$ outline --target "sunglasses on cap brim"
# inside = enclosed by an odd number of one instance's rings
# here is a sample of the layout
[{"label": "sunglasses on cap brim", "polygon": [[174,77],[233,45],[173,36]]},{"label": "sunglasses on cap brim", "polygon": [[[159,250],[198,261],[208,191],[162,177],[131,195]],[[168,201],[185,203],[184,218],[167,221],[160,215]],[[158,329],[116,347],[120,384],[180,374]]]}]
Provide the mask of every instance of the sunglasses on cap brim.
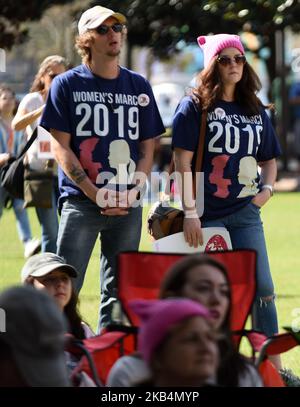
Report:
[{"label": "sunglasses on cap brim", "polygon": [[225,56],[220,56],[217,58],[217,62],[221,65],[224,66],[228,66],[232,63],[234,62],[238,65],[243,65],[246,63],[246,59],[245,55],[236,55],[232,58],[224,55]]},{"label": "sunglasses on cap brim", "polygon": [[115,33],[119,33],[122,32],[124,25],[120,23],[116,23],[112,25],[111,26],[103,24],[99,26],[96,28],[95,29],[96,32],[101,35],[106,35],[109,31],[110,27]]}]

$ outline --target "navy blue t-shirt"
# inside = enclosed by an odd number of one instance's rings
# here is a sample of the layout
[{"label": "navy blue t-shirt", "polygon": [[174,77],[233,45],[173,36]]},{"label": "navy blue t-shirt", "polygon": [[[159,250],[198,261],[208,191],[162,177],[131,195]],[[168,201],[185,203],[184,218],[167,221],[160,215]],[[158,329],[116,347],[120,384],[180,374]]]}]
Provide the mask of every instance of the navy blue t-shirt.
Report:
[{"label": "navy blue t-shirt", "polygon": [[[280,146],[269,118],[264,109],[261,109],[260,114],[249,116],[241,105],[235,102],[228,102],[220,100],[212,110],[208,112],[202,172],[204,172],[204,210],[201,220],[208,220],[220,218],[232,214],[247,204],[260,190],[260,178],[257,163],[273,159],[281,154]],[[173,132],[172,147],[195,152],[197,149],[200,131],[201,113],[192,97],[185,97],[178,106],[173,121]],[[195,166],[195,155],[192,162],[192,171]]]},{"label": "navy blue t-shirt", "polygon": [[[139,142],[151,138],[161,135],[165,130],[150,85],[147,80],[138,74],[120,66],[119,76],[115,79],[105,79],[93,74],[87,66],[83,64],[56,77],[52,83],[43,115],[40,124],[48,130],[51,128],[71,134],[71,147],[88,176],[95,185],[102,186],[109,182],[116,185],[130,184],[132,177],[139,159]],[[83,195],[82,191],[65,175],[61,168],[59,168],[59,183],[61,198],[73,195]]]}]

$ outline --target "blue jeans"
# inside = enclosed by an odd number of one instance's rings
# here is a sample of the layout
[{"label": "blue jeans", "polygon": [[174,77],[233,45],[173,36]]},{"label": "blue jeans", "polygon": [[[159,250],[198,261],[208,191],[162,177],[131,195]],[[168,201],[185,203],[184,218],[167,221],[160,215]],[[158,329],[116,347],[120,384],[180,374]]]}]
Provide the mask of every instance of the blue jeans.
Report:
[{"label": "blue jeans", "polygon": [[233,249],[254,249],[257,253],[257,266],[256,268],[257,288],[255,300],[252,311],[253,327],[268,336],[278,333],[277,313],[274,301],[275,300],[274,287],[271,275],[268,258],[262,223],[260,216],[260,208],[251,202],[242,209],[230,215],[216,220],[202,221],[202,227],[218,227],[222,226],[226,228],[230,235]]},{"label": "blue jeans", "polygon": [[[26,209],[23,208],[24,201],[20,199],[14,199],[13,202],[13,209],[16,217],[18,234],[21,241],[24,243],[31,239],[31,231],[28,216]],[[4,188],[0,187],[0,218],[2,216],[6,198],[8,197],[8,194]]]},{"label": "blue jeans", "polygon": [[52,208],[46,209],[48,208],[40,208],[36,207],[36,212],[42,231],[42,241],[41,252],[49,252],[56,253],[56,245],[58,230],[58,222],[57,211],[56,196],[53,190],[52,199]]},{"label": "blue jeans", "polygon": [[100,284],[101,300],[99,314],[99,327],[103,327],[111,324],[114,320],[114,312],[118,306],[117,297],[116,271],[117,269],[117,256],[120,252],[138,250],[141,235],[142,215],[142,207],[130,208],[128,216],[109,216],[101,215],[99,207],[90,200],[74,197],[70,197],[63,204],[59,228],[57,244],[57,253],[65,258],[67,262],[74,266],[77,270],[79,274],[74,283],[76,290],[79,292],[83,284],[86,270],[97,238],[100,232],[101,251],[100,266]]}]

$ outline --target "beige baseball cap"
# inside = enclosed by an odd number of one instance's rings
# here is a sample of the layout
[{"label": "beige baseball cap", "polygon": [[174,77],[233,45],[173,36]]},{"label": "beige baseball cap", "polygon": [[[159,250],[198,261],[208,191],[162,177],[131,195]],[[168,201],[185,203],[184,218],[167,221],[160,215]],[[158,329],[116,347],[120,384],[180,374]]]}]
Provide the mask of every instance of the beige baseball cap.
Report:
[{"label": "beige baseball cap", "polygon": [[96,28],[100,25],[107,19],[110,17],[113,17],[119,21],[119,23],[124,24],[127,22],[126,17],[120,13],[114,11],[110,9],[100,6],[95,6],[85,11],[83,14],[82,14],[78,23],[78,31],[80,36],[89,30]]}]

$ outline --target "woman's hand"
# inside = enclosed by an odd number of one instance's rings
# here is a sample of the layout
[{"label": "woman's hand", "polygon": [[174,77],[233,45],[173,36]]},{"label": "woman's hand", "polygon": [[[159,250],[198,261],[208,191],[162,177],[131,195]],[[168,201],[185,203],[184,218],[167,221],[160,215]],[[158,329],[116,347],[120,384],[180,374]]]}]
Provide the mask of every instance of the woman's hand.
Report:
[{"label": "woman's hand", "polygon": [[[258,164],[261,168],[261,173],[260,175],[262,184],[266,186],[270,185],[274,185],[276,179],[277,171],[277,166],[276,159],[274,158],[268,161],[260,162]],[[270,198],[272,194],[272,192],[267,188],[262,188],[262,190],[252,199],[252,203],[260,207],[262,207]]]},{"label": "woman's hand", "polygon": [[268,200],[269,200],[271,196],[271,192],[267,189],[262,189],[252,200],[251,202],[257,206],[260,207],[264,206]]},{"label": "woman's hand", "polygon": [[184,235],[186,242],[190,245],[188,246],[196,248],[200,245],[203,245],[203,236],[201,228],[201,223],[198,217],[194,217],[190,218],[186,217],[185,216],[183,224],[183,229]]}]

